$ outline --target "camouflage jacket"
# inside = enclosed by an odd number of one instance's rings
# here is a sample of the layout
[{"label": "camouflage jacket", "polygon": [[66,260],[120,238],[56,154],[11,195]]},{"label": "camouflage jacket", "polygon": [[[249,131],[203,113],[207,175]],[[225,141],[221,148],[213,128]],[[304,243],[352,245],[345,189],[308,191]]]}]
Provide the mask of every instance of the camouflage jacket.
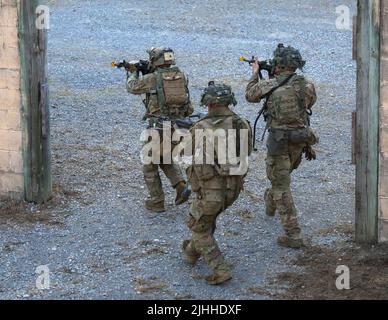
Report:
[{"label": "camouflage jacket", "polygon": [[[140,77],[137,76],[135,72],[128,77],[127,82],[127,91],[132,94],[136,95],[140,95],[145,94],[146,96],[145,102],[146,108],[146,112],[148,115],[161,116],[166,116],[159,107],[157,91],[157,79],[155,73],[150,73],[144,76]],[[190,104],[182,113],[176,116],[176,118],[184,118],[192,114],[194,110]]]},{"label": "camouflage jacket", "polygon": [[[243,143],[249,148],[246,151],[248,157],[252,152],[252,131],[249,122],[241,118],[228,108],[220,106],[210,111],[206,117],[195,124],[191,130],[193,151],[193,165],[188,169],[188,176],[189,180],[192,184],[201,186],[203,188],[218,189],[222,187],[222,179],[219,179],[220,176],[230,176],[230,169],[239,167],[239,163],[230,163],[229,152],[228,148],[232,147],[228,144],[229,129],[236,129],[236,156],[240,156],[240,138],[241,130],[247,130],[247,137],[248,141],[244,140]],[[217,129],[224,129],[226,134],[226,146],[219,146],[219,138],[209,139],[215,143],[208,143],[209,140],[197,137],[200,132],[203,132],[206,138],[208,138],[207,130],[217,135]],[[207,155],[214,159],[214,164],[207,164]],[[196,156],[200,156],[204,164],[199,164],[196,160]],[[239,176],[243,177],[247,174],[245,172]],[[223,160],[219,160],[223,157]]]},{"label": "camouflage jacket", "polygon": [[[317,100],[314,84],[303,76],[295,74],[295,76],[291,78],[287,84],[273,92],[268,101],[268,109],[264,112],[269,122],[268,124],[270,128],[279,129],[286,129],[301,128],[306,126],[308,121],[307,111],[312,108]],[[260,80],[257,74],[252,76],[246,89],[246,101],[253,103],[259,103],[270,90],[277,86],[291,74],[283,74],[268,80]]]}]

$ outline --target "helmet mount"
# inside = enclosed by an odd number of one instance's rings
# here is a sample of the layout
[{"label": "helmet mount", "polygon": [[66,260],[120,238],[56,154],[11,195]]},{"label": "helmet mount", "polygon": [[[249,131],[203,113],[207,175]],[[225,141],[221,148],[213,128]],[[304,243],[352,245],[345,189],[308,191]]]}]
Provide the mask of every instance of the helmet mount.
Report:
[{"label": "helmet mount", "polygon": [[207,88],[204,89],[201,99],[201,105],[208,106],[212,104],[228,106],[232,104],[235,106],[238,104],[233,93],[231,87],[223,83],[217,83],[214,81],[210,81]]}]

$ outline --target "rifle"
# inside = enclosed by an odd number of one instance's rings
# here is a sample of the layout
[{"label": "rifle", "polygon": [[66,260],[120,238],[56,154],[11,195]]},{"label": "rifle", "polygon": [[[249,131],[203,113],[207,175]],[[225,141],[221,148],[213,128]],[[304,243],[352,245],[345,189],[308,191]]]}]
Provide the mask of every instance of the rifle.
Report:
[{"label": "rifle", "polygon": [[197,113],[192,115],[191,115],[183,119],[172,119],[164,116],[160,116],[152,115],[149,114],[144,117],[147,119],[153,119],[156,121],[155,123],[158,127],[163,125],[163,122],[167,121],[177,125],[177,127],[181,129],[185,129],[189,130],[197,121],[193,121],[193,119],[197,119],[200,120],[202,119],[207,115],[202,113]]},{"label": "rifle", "polygon": [[121,62],[117,62],[115,61],[111,63],[112,68],[119,68],[117,69],[126,68],[124,69],[128,72],[134,73],[132,72],[142,73],[143,76],[150,73],[151,72],[150,67],[150,62],[146,60],[144,60],[132,61],[128,62],[124,60]]},{"label": "rifle", "polygon": [[[259,61],[259,65],[260,69],[259,73],[260,79],[263,79],[263,76],[261,72],[263,70],[267,71],[269,78],[274,78],[275,74],[275,67],[273,61],[274,60],[265,60],[263,61]],[[240,59],[241,62],[246,62],[252,65],[255,61],[256,60],[254,56],[252,56],[252,59],[248,59],[242,56]]]},{"label": "rifle", "polygon": [[[177,125],[179,128],[188,129],[188,130],[191,129],[196,122],[204,118],[205,116],[206,115],[202,113],[199,113],[191,115],[184,119],[178,119],[174,120]],[[193,121],[192,119],[198,119],[197,121]]]}]

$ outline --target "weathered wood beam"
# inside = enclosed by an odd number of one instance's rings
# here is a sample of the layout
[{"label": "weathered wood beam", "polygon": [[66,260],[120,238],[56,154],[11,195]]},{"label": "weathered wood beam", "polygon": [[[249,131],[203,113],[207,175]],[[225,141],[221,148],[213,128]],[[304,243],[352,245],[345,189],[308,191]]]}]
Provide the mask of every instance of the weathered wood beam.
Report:
[{"label": "weathered wood beam", "polygon": [[381,24],[380,31],[381,29],[380,53],[381,57],[380,70],[380,81],[381,85],[380,90],[380,163],[379,186],[379,212],[380,210],[379,219],[379,241],[384,242],[388,241],[388,1],[381,1]]},{"label": "weathered wood beam", "polygon": [[22,78],[21,85],[23,118],[24,142],[23,154],[24,160],[25,190],[25,200],[40,203],[45,202],[50,198],[52,189],[51,180],[50,143],[49,118],[49,106],[48,101],[46,47],[47,35],[45,30],[39,30],[35,27],[37,18],[36,9],[40,2],[39,0],[19,1],[19,34]]},{"label": "weathered wood beam", "polygon": [[375,243],[378,239],[378,185],[379,151],[379,112],[380,80],[380,0],[358,0],[358,7],[357,30],[357,62],[358,66],[357,79],[357,107],[356,128],[358,143],[356,150],[357,163],[356,166],[356,215],[355,219],[356,231],[356,241],[360,243]]}]

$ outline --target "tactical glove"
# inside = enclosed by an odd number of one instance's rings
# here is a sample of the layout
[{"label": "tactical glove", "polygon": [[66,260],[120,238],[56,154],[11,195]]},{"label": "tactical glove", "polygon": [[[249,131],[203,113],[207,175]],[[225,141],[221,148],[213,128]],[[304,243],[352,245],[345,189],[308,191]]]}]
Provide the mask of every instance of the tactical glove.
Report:
[{"label": "tactical glove", "polygon": [[305,154],[305,158],[309,161],[316,160],[317,157],[316,154],[315,150],[309,145],[307,146],[303,149],[303,153]]}]

